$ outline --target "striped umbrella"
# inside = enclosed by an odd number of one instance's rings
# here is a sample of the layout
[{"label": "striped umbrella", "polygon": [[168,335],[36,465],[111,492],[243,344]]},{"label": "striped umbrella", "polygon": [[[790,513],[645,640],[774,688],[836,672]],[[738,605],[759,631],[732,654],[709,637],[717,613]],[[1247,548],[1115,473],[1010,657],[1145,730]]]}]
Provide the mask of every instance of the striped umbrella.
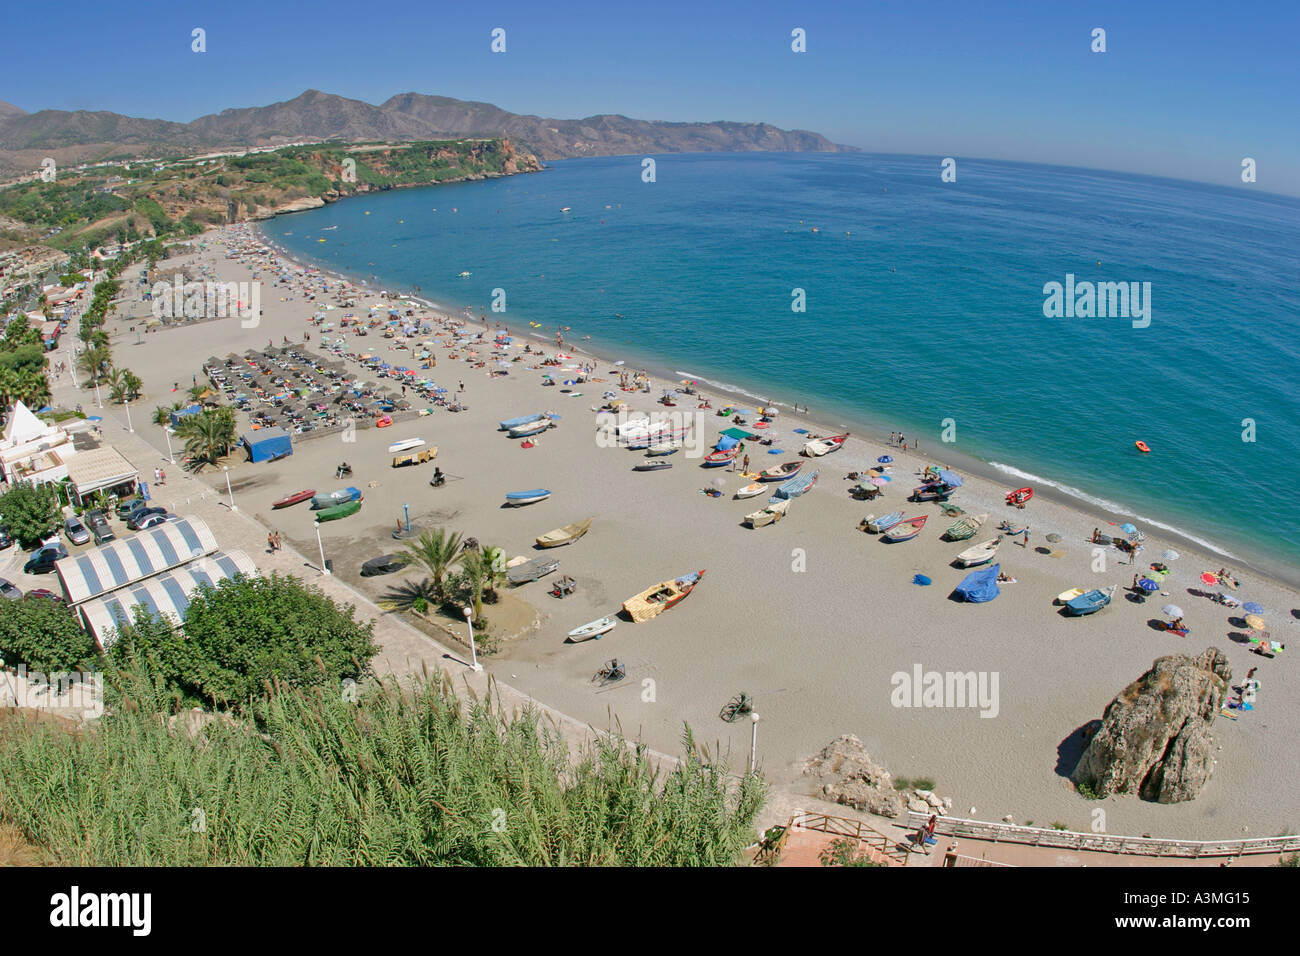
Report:
[{"label": "striped umbrella", "polygon": [[878,457],[877,462],[881,464],[887,464],[893,462],[893,458],[888,455],[885,455]]},{"label": "striped umbrella", "polygon": [[1159,584],[1155,581],[1145,577],[1138,580],[1137,585],[1138,587],[1149,594],[1159,589]]}]

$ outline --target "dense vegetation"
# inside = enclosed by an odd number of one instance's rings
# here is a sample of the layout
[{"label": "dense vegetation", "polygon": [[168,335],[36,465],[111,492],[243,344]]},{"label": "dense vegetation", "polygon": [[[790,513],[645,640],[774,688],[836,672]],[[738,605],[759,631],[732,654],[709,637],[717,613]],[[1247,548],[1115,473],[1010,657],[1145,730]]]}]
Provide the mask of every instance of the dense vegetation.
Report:
[{"label": "dense vegetation", "polygon": [[46,537],[59,527],[61,514],[59,496],[50,484],[33,485],[30,481],[18,481],[11,484],[8,491],[0,495],[0,516],[5,530],[24,548],[34,548]]},{"label": "dense vegetation", "polygon": [[24,597],[17,600],[0,599],[0,658],[9,669],[25,665],[29,671],[40,671],[46,674],[93,668],[97,652],[94,644],[71,611],[61,603],[42,597]]},{"label": "dense vegetation", "polygon": [[766,789],[757,774],[737,780],[698,752],[687,734],[683,764],[667,774],[654,771],[643,750],[614,739],[588,746],[574,761],[561,738],[532,712],[508,719],[488,701],[461,702],[451,695],[449,683],[421,685],[414,695],[378,686],[356,696],[335,691],[274,688],[263,702],[264,719],[258,726],[223,717],[191,724],[166,692],[136,671],[109,679],[110,709],[93,732],[72,734],[48,726],[0,736],[0,824],[18,831],[54,864],[83,866],[300,865],[722,865],[735,863],[754,836],[753,823]]}]

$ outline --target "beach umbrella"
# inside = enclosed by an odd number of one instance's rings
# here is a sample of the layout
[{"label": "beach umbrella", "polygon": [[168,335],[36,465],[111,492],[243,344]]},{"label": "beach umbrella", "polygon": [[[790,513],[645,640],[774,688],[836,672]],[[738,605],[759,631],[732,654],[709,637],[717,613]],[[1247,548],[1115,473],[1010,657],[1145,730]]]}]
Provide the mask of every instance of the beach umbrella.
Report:
[{"label": "beach umbrella", "polygon": [[882,486],[888,483],[888,478],[877,475],[868,479],[869,483],[878,486]]},{"label": "beach umbrella", "polygon": [[1265,613],[1265,610],[1263,606],[1257,602],[1247,602],[1242,605],[1242,609],[1249,614],[1256,614],[1256,615]]},{"label": "beach umbrella", "polygon": [[[1158,590],[1159,585],[1156,581],[1143,577],[1137,582],[1137,586],[1148,593]],[[1176,617],[1181,615],[1172,615]]]},{"label": "beach umbrella", "polygon": [[1172,549],[1168,549],[1162,552],[1162,558],[1169,561],[1176,560],[1180,557],[1180,554],[1176,551]]},{"label": "beach umbrella", "polygon": [[1206,584],[1214,584],[1218,583],[1218,577],[1214,574],[1210,572],[1204,572],[1200,575],[1200,579]]},{"label": "beach umbrella", "polygon": [[1263,630],[1266,625],[1264,620],[1256,614],[1250,614],[1245,617],[1246,624],[1253,630]]},{"label": "beach umbrella", "polygon": [[950,488],[957,488],[963,486],[963,479],[955,473],[945,469],[941,469],[938,474],[941,481]]},{"label": "beach umbrella", "polygon": [[1054,543],[1062,541],[1062,536],[1057,533],[1051,533],[1046,536],[1046,540]]},{"label": "beach umbrella", "polygon": [[893,462],[893,458],[888,455],[884,455],[877,458],[877,462],[881,464],[887,464]]},{"label": "beach umbrella", "polygon": [[1172,604],[1168,604],[1161,608],[1162,613],[1172,618],[1180,618],[1184,616],[1183,610],[1179,606]]},{"label": "beach umbrella", "polygon": [[1127,535],[1137,534],[1138,530],[1135,525],[1128,523],[1124,523],[1119,529]]}]

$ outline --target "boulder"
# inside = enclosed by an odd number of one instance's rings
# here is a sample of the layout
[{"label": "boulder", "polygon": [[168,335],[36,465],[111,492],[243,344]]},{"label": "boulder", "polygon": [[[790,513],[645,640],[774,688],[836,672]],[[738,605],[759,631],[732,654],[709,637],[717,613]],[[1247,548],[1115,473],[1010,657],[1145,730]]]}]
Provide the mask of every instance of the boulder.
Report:
[{"label": "boulder", "polygon": [[1090,740],[1070,778],[1077,784],[1087,784],[1100,798],[1114,794],[1136,794],[1143,799],[1167,804],[1195,799],[1213,772],[1215,744],[1210,729],[1227,693],[1232,671],[1224,654],[1212,646],[1198,656],[1174,655],[1157,659],[1149,670],[1121,692],[1106,708],[1100,728]]},{"label": "boulder", "polygon": [[817,779],[822,792],[828,800],[887,817],[901,816],[906,807],[906,797],[894,788],[891,776],[886,770],[873,762],[860,739],[852,735],[843,735],[830,743],[817,754],[805,762],[802,774]]}]

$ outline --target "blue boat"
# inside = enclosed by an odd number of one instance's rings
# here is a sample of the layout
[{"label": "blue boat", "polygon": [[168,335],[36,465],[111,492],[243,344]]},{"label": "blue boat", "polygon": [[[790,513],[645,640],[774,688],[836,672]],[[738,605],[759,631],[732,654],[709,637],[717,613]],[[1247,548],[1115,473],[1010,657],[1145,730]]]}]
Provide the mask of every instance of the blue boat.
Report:
[{"label": "blue boat", "polygon": [[800,474],[778,486],[773,496],[769,499],[770,503],[785,499],[794,499],[804,494],[814,486],[820,473],[815,471],[810,474]]},{"label": "blue boat", "polygon": [[499,422],[499,430],[506,431],[531,423],[540,421],[547,416],[545,412],[522,416],[516,418]]},{"label": "blue boat", "polygon": [[549,419],[544,419],[535,422],[527,423],[523,425],[511,427],[508,431],[509,438],[521,438],[530,437],[541,433],[553,426]]},{"label": "blue boat", "polygon": [[865,522],[868,531],[880,533],[888,530],[903,520],[904,514],[902,511],[897,511],[880,517],[869,517]]},{"label": "blue boat", "polygon": [[551,494],[550,490],[538,488],[526,491],[520,491],[507,493],[506,498],[506,504],[515,507],[533,503],[549,498]]},{"label": "blue boat", "polygon": [[361,499],[362,493],[355,487],[350,486],[344,489],[312,496],[311,510],[320,510],[330,508],[342,504]]},{"label": "blue boat", "polygon": [[997,581],[1000,570],[1000,564],[996,564],[977,570],[967,575],[955,589],[955,593],[965,601],[973,603],[982,603],[991,601],[997,597],[1000,593]]},{"label": "blue boat", "polygon": [[1068,601],[1065,607],[1065,613],[1070,616],[1082,616],[1094,613],[1111,603],[1112,597],[1115,590],[1115,585],[1108,589],[1095,589]]}]

